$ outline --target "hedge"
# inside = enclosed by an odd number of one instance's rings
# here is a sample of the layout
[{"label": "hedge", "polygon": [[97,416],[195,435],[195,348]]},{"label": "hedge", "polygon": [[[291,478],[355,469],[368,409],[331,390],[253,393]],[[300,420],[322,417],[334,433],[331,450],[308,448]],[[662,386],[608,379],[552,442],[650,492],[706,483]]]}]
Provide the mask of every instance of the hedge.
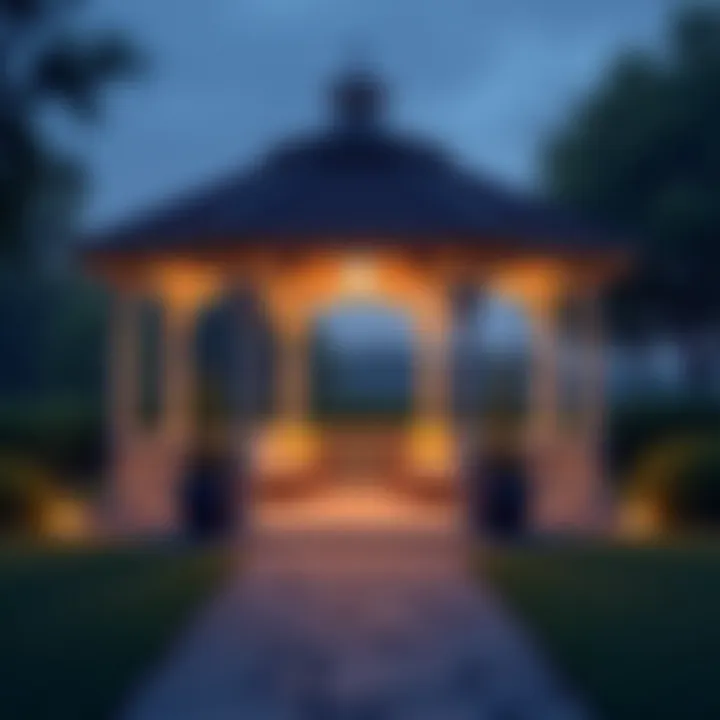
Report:
[{"label": "hedge", "polygon": [[621,485],[631,480],[632,473],[641,457],[654,447],[658,447],[669,441],[679,438],[705,437],[711,434],[720,433],[720,402],[712,397],[680,396],[674,395],[654,397],[616,405],[609,413],[605,436],[610,475]]},{"label": "hedge", "polygon": [[33,461],[73,483],[82,478],[97,476],[103,466],[105,453],[103,413],[100,403],[57,401],[57,402],[0,404],[0,456],[22,457]]},{"label": "hedge", "polygon": [[650,449],[639,462],[628,489],[630,500],[640,501],[651,508],[664,527],[675,529],[697,529],[720,525],[720,435],[701,438],[680,438]]},{"label": "hedge", "polygon": [[37,534],[41,529],[44,513],[50,501],[54,495],[53,480],[43,468],[34,462],[9,456],[0,456],[0,536],[21,534],[32,535]]}]

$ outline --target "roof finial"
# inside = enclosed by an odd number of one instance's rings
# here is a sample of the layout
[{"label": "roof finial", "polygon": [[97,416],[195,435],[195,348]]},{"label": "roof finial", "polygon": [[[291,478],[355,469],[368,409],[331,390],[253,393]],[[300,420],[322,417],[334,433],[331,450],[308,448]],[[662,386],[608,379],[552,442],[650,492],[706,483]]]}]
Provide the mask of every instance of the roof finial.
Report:
[{"label": "roof finial", "polygon": [[385,87],[378,75],[370,70],[365,49],[361,43],[352,44],[350,62],[345,70],[332,85],[332,103],[336,122],[345,129],[366,130],[376,126],[382,114],[385,98]]},{"label": "roof finial", "polygon": [[347,53],[345,65],[347,74],[363,74],[372,75],[370,55],[367,38],[355,37],[347,43],[346,48]]}]

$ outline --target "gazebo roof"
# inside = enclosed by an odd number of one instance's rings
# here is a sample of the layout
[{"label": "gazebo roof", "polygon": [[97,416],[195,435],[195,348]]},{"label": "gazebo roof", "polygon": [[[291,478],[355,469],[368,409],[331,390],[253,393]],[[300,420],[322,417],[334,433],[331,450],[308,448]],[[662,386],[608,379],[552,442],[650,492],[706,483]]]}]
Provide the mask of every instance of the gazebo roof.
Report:
[{"label": "gazebo roof", "polygon": [[427,247],[447,244],[479,247],[488,242],[526,248],[617,248],[619,239],[569,212],[471,173],[435,146],[392,132],[382,121],[383,88],[371,77],[358,74],[344,78],[333,90],[335,122],[319,134],[289,141],[268,154],[261,164],[164,205],[125,224],[90,237],[86,250],[117,253],[147,250],[190,250],[209,246],[248,245],[283,245],[311,241],[317,243],[397,243]]}]

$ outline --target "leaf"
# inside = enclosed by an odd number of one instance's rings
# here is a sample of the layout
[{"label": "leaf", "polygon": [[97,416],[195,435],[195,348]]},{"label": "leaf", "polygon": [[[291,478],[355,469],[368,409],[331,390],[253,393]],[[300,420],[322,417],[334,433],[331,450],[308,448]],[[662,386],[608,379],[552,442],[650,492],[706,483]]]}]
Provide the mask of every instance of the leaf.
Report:
[{"label": "leaf", "polygon": [[720,260],[720,244],[717,240],[720,223],[720,69],[720,7],[682,13],[671,28],[665,48],[621,54],[606,75],[550,141],[545,157],[545,178],[552,195],[627,228],[627,235],[636,239],[637,260],[634,274],[613,297],[615,320],[622,322],[630,315],[661,318],[679,328],[688,323],[705,323],[714,314],[720,319],[720,289],[714,276]]},{"label": "leaf", "polygon": [[88,61],[93,67],[96,80],[107,81],[132,76],[142,71],[146,65],[145,59],[136,48],[123,37],[117,34],[109,34],[97,40],[88,52]]},{"label": "leaf", "polygon": [[54,14],[58,12],[66,12],[79,8],[86,0],[0,0],[0,16],[4,16],[16,22],[28,24],[37,22],[50,14]]},{"label": "leaf", "polygon": [[107,83],[136,74],[141,64],[139,57],[132,47],[118,36],[107,36],[91,41],[80,41],[72,39],[65,39],[47,51],[37,64],[34,83],[36,96],[54,96],[69,104],[78,114],[85,116],[92,116],[96,114],[100,92]]},{"label": "leaf", "polygon": [[27,216],[35,195],[35,191],[40,177],[42,162],[42,152],[37,139],[27,123],[16,122],[7,122],[0,126],[0,263],[22,261],[27,251],[23,241],[27,224]]},{"label": "leaf", "polygon": [[35,20],[45,12],[47,7],[47,0],[0,0],[0,13],[16,21],[27,22]]}]

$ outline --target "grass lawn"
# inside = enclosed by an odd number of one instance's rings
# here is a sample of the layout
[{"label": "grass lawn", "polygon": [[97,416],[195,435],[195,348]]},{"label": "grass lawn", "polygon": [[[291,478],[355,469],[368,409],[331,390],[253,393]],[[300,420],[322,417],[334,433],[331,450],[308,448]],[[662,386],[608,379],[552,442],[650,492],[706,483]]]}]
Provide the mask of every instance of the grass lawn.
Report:
[{"label": "grass lawn", "polygon": [[720,542],[710,543],[690,543],[652,547],[592,547],[490,550],[482,557],[484,572],[530,630],[541,641],[552,660],[589,702],[608,720],[665,720],[720,719]]},{"label": "grass lawn", "polygon": [[183,624],[224,577],[230,558],[216,551],[145,547],[129,549],[29,548],[0,548],[0,717],[9,720],[102,720],[113,715],[134,683],[151,667]]}]

